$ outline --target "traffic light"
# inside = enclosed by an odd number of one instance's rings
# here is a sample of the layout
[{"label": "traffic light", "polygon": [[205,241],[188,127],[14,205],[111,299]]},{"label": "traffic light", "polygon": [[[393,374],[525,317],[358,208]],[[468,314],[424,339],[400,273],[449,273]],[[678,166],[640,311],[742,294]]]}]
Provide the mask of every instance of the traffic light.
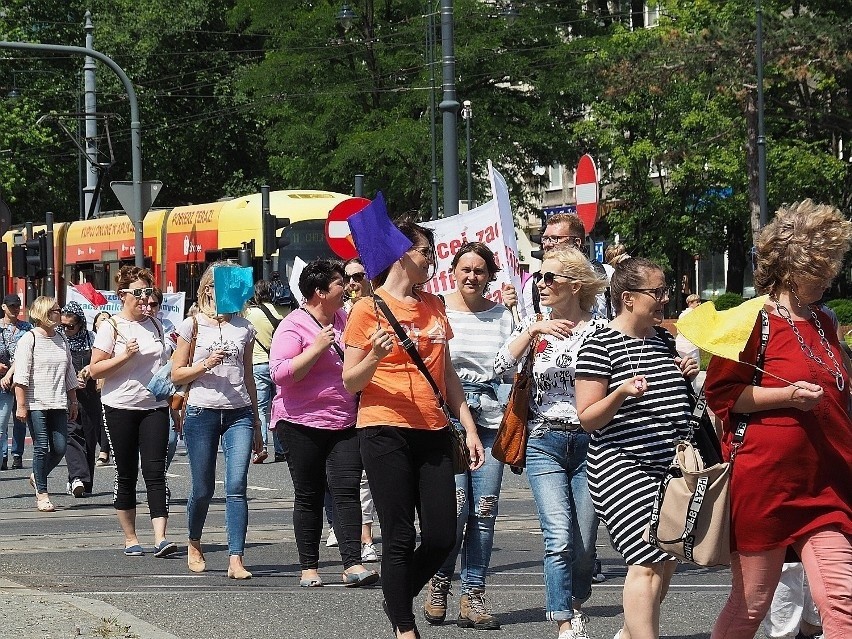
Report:
[{"label": "traffic light", "polygon": [[278,230],[289,226],[290,222],[289,218],[279,218],[270,213],[263,214],[263,254],[265,258],[269,258],[280,248],[289,244],[289,240],[283,234],[279,237],[277,233]]},{"label": "traffic light", "polygon": [[12,276],[16,278],[25,278],[27,269],[26,256],[26,247],[22,244],[17,244],[12,246]]},{"label": "traffic light", "polygon": [[47,272],[49,256],[47,246],[47,235],[41,230],[36,236],[26,241],[26,273],[28,277],[35,279],[43,278]]}]

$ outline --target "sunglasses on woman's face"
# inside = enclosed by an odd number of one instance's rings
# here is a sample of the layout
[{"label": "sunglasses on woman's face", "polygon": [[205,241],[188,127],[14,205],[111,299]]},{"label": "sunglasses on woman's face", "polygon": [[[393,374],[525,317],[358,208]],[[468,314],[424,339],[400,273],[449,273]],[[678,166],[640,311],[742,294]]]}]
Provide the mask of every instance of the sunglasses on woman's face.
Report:
[{"label": "sunglasses on woman's face", "polygon": [[360,272],[344,275],[344,281],[349,282],[351,281],[357,283],[362,283],[365,276],[365,272]]},{"label": "sunglasses on woman's face", "polygon": [[148,297],[152,295],[154,290],[153,287],[147,287],[143,288],[125,289],[120,289],[119,292],[131,294],[134,298],[139,299],[144,297]]},{"label": "sunglasses on woman's face", "polygon": [[73,322],[62,322],[60,327],[64,330],[69,331],[74,331],[78,326],[78,324]]},{"label": "sunglasses on woman's face", "polygon": [[567,280],[571,278],[565,275],[549,272],[542,273],[538,272],[533,275],[533,280],[536,285],[539,281],[543,281],[545,286],[549,287],[553,285],[555,280],[554,278],[562,278]]}]

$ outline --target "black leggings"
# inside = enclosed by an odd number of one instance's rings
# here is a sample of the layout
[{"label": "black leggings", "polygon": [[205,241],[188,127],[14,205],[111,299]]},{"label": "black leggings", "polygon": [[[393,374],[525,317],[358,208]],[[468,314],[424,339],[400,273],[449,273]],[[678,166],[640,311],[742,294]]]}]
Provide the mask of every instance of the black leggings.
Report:
[{"label": "black leggings", "polygon": [[280,433],[288,451],[287,460],[294,488],[293,526],[302,570],[317,569],[319,561],[319,545],[323,529],[322,512],[327,482],[334,501],[333,527],[339,542],[339,548],[345,570],[361,562],[361,512],[359,492],[362,469],[358,437],[354,428],[339,430],[312,428],[281,420],[275,430]]},{"label": "black leggings", "polygon": [[[413,600],[441,566],[455,546],[456,514],[455,479],[450,455],[451,441],[447,428],[437,431],[382,426],[359,429],[362,458],[379,518],[382,535],[382,588],[391,619],[400,632],[414,629]],[[415,509],[419,517],[421,539],[416,551]]]},{"label": "black leggings", "polygon": [[141,468],[146,487],[150,518],[167,517],[170,495],[165,475],[169,426],[167,407],[145,410],[130,410],[104,406],[105,423],[116,470],[113,492],[113,503],[116,510],[131,510],[136,508],[136,488],[141,457]]}]

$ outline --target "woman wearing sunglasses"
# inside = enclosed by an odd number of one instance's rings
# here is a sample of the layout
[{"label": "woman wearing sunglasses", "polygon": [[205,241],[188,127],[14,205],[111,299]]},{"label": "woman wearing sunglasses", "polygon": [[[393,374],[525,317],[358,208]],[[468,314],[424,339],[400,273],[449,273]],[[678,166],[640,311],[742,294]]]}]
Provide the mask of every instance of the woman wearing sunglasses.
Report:
[{"label": "woman wearing sunglasses", "polygon": [[581,427],[576,407],[574,369],[580,347],[608,321],[594,314],[597,296],[607,285],[606,280],[597,274],[585,256],[574,247],[562,245],[547,251],[535,281],[545,313],[541,318],[527,317],[498,354],[495,371],[500,374],[514,369],[529,357],[533,357],[526,459],[528,480],[537,506],[545,549],[544,564],[547,619],[556,623],[558,638],[587,639],[587,617],[580,607],[590,597],[594,566],[597,520],[589,493],[586,471],[586,455],[590,437]]},{"label": "woman wearing sunglasses", "polygon": [[[401,345],[382,310],[378,310],[373,299],[359,300],[350,314],[343,337],[346,346],[343,373],[344,385],[350,393],[361,392],[357,421],[362,458],[379,516],[383,542],[382,587],[386,602],[385,610],[399,639],[418,638],[412,601],[444,562],[455,545],[456,515],[455,481],[451,456],[451,425],[437,401],[432,387]],[[452,412],[465,428],[466,443],[472,457],[471,470],[477,470],[484,462],[483,450],[458,377],[453,368],[448,343],[453,334],[440,299],[418,288],[430,279],[436,262],[433,231],[405,221],[398,228],[413,244],[379,276],[382,286],[376,291],[410,337]],[[416,548],[415,509],[419,515],[421,538]]]},{"label": "woman wearing sunglasses", "polygon": [[55,508],[48,495],[47,484],[48,475],[64,457],[67,443],[67,421],[77,419],[78,405],[76,397],[77,380],[67,343],[55,329],[60,324],[61,310],[54,298],[41,296],[35,299],[30,309],[30,318],[35,328],[20,338],[16,351],[14,376],[17,419],[28,423],[33,440],[33,472],[29,478],[30,487],[35,490],[38,512],[53,512]]},{"label": "woman wearing sunglasses", "polygon": [[162,326],[147,314],[147,303],[153,292],[153,275],[149,270],[124,265],[116,277],[117,293],[123,309],[105,321],[96,333],[89,370],[93,379],[104,379],[101,398],[104,409],[105,422],[116,469],[116,478],[113,501],[124,536],[124,555],[141,556],[144,552],[136,533],[136,487],[140,464],[146,487],[148,504],[155,540],[154,556],[162,557],[172,553],[178,548],[165,538],[169,511],[169,491],[165,474],[169,428],[168,405],[166,400],[158,401],[147,388],[147,384],[167,359]]},{"label": "woman wearing sunglasses", "polygon": [[660,604],[667,591],[676,563],[673,557],[642,540],[661,480],[673,457],[676,443],[688,435],[691,410],[686,380],[692,380],[698,373],[698,362],[691,358],[672,357],[672,336],[657,328],[662,322],[669,291],[662,268],[649,260],[632,257],[618,263],[611,279],[611,294],[616,316],[607,327],[599,331],[581,347],[576,366],[577,405],[583,429],[593,434],[588,456],[589,487],[596,511],[602,516],[613,545],[622,555],[628,567],[623,590],[624,628],[615,635],[618,639],[659,637]]}]

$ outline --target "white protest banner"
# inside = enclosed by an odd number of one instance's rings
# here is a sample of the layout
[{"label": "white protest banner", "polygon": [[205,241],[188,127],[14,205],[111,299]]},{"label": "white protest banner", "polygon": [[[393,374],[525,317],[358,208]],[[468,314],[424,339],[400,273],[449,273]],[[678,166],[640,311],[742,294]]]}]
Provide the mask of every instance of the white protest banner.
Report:
[{"label": "white protest banner", "polygon": [[298,283],[302,272],[307,263],[300,256],[295,256],[290,277],[288,281],[293,301],[294,299],[300,306],[305,302],[299,288]]},{"label": "white protest banner", "polygon": [[[82,308],[87,321],[87,326],[91,329],[93,319],[100,311],[106,311],[113,315],[121,311],[122,305],[115,292],[104,290],[98,290],[107,300],[107,304],[96,307],[73,287],[67,286],[65,298],[66,302],[76,301]],[[163,293],[163,301],[158,316],[163,322],[164,326],[169,327],[169,322],[175,327],[183,321],[185,314],[185,292],[179,293]]]},{"label": "white protest banner", "polygon": [[505,283],[513,284],[517,291],[521,290],[520,270],[516,237],[506,181],[488,162],[493,199],[476,208],[455,216],[422,224],[434,230],[436,251],[438,260],[435,276],[422,287],[425,291],[435,294],[447,294],[457,289],[450,267],[453,257],[465,242],[483,242],[493,251],[500,270],[485,296],[502,304],[501,286]]}]

